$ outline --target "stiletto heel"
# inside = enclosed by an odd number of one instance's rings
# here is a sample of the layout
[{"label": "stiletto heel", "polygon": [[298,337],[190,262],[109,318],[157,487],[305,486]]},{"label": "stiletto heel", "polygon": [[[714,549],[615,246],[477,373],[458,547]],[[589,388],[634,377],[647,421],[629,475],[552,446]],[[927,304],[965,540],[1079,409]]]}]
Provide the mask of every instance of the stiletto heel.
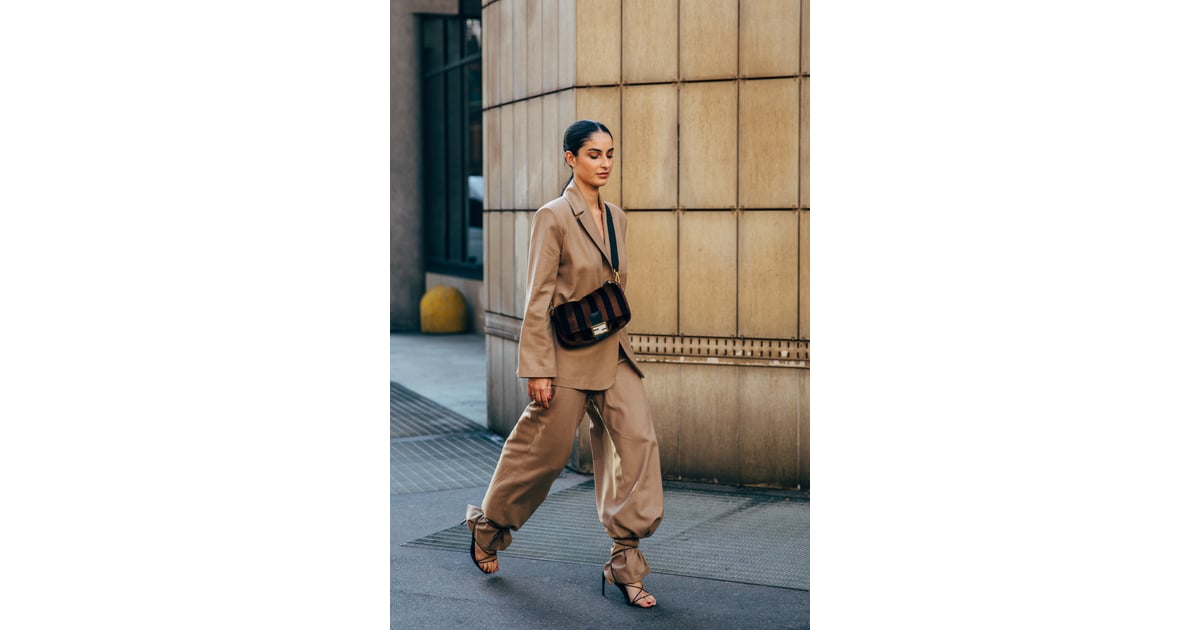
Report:
[{"label": "stiletto heel", "polygon": [[[652,595],[644,588],[634,586],[638,593],[632,598],[629,596],[627,588],[628,584],[623,584],[613,579],[612,582],[619,590],[624,597],[627,605],[640,608],[650,608],[656,606],[656,602],[648,606],[641,606],[638,602]],[[602,571],[602,596],[606,597],[605,592],[605,585],[608,581],[608,575]]]}]

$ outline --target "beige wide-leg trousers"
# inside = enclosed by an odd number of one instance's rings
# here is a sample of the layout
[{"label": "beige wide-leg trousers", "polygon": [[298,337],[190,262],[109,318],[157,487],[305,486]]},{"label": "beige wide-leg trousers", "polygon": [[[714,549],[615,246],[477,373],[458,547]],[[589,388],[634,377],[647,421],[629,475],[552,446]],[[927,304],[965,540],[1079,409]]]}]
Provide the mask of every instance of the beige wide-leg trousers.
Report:
[{"label": "beige wide-leg trousers", "polygon": [[507,548],[511,543],[511,530],[520,529],[547,496],[551,485],[568,461],[576,429],[585,412],[590,418],[597,509],[600,520],[608,535],[614,539],[609,561],[604,567],[611,579],[623,583],[637,582],[651,571],[637,544],[654,533],[663,516],[663,490],[658,445],[642,380],[625,360],[618,365],[615,381],[610,390],[586,391],[554,386],[549,410],[530,403],[507,438],[481,509],[469,504],[466,519],[480,547],[490,552]]}]

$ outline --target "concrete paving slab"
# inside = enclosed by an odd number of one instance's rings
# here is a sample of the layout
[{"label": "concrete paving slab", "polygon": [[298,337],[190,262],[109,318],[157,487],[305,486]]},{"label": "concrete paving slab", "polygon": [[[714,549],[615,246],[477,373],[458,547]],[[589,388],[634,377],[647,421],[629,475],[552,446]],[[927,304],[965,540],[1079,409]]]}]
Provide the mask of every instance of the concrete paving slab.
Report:
[{"label": "concrete paving slab", "polygon": [[660,604],[645,610],[626,606],[621,595],[610,585],[604,598],[599,591],[600,567],[502,557],[500,572],[485,576],[470,561],[465,546],[461,553],[414,547],[401,547],[392,553],[392,629],[491,628],[570,629],[652,628],[701,630],[708,629],[809,629],[809,593],[802,591],[659,574],[651,574],[645,582]]},{"label": "concrete paving slab", "polygon": [[[483,474],[457,481],[462,487],[421,491],[412,467],[416,458],[411,444],[425,440],[450,449],[452,440],[486,432],[486,361],[483,335],[392,335],[392,380],[431,400],[408,403],[440,404],[478,424],[480,432],[442,433],[466,427],[440,425],[410,430],[408,419],[399,417],[402,427],[393,426],[393,495],[391,499],[391,599],[393,628],[601,628],[624,627],[671,628],[809,628],[809,593],[804,590],[722,581],[723,576],[699,577],[653,573],[646,582],[661,604],[647,611],[626,606],[619,592],[609,586],[607,599],[600,597],[597,582],[601,561],[581,565],[575,558],[559,556],[559,562],[501,554],[501,573],[484,576],[470,561],[465,543],[460,551],[413,546],[412,541],[452,529],[463,517],[467,503],[480,503],[487,486]],[[708,499],[730,502],[736,506],[779,508],[776,501],[755,501],[751,497],[774,495],[776,491],[726,488],[709,494]],[[665,536],[695,521],[688,510],[713,513],[706,501],[677,503],[676,509],[657,534]],[[727,521],[735,531],[722,533],[754,548],[754,525],[732,518]],[[552,496],[591,480],[591,476],[564,471],[552,488]],[[807,589],[807,494],[786,493],[779,496],[805,503],[803,575]],[[713,542],[698,538],[685,541],[686,556],[704,557],[704,549]],[[591,505],[575,511],[586,512],[598,536],[603,536]],[[747,562],[771,561],[771,556],[753,555]],[[412,489],[395,485],[407,475]],[[749,508],[737,518],[758,518]],[[421,475],[440,477],[432,466]],[[572,527],[576,534],[589,535],[587,528]],[[710,491],[705,484],[693,484],[696,491]],[[767,520],[778,521],[781,516],[766,514]]]},{"label": "concrete paving slab", "polygon": [[[808,524],[808,502],[792,498],[712,488],[702,491],[667,483],[665,489],[665,519],[655,534],[640,543],[654,572],[803,590],[809,589]],[[524,526],[514,534],[512,546],[504,551],[504,556],[601,566],[608,558],[610,542],[596,516],[594,485],[590,480],[550,496]],[[466,549],[470,539],[465,527],[452,526],[407,544],[449,550]]]},{"label": "concrete paving slab", "polygon": [[484,334],[435,335],[413,334],[391,334],[391,381],[398,383],[486,427],[486,348]]}]

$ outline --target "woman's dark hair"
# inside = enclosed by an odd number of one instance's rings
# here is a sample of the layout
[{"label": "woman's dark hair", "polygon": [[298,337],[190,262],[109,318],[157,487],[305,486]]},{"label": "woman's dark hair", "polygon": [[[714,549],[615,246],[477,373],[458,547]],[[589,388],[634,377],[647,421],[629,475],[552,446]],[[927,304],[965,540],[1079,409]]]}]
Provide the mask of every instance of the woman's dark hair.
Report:
[{"label": "woman's dark hair", "polygon": [[[564,133],[563,140],[563,151],[576,155],[590,136],[599,131],[606,133],[612,138],[612,134],[604,124],[597,121],[584,119],[577,121],[568,126]],[[573,172],[563,188],[564,193],[566,187],[573,179]]]}]

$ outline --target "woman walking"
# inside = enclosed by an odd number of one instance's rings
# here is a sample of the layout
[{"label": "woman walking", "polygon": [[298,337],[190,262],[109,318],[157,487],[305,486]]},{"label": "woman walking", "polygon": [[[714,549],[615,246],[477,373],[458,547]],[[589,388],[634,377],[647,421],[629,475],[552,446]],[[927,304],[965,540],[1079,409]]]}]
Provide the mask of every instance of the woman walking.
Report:
[{"label": "woman walking", "polygon": [[590,418],[597,510],[601,523],[613,541],[609,561],[603,565],[602,594],[605,583],[618,585],[630,606],[652,607],[657,601],[642,585],[649,568],[638,543],[653,534],[663,517],[663,495],[658,446],[642,381],[626,328],[584,347],[566,347],[556,337],[549,314],[550,308],[582,298],[612,279],[626,286],[630,275],[626,250],[627,217],[621,209],[601,201],[599,189],[608,182],[614,160],[613,137],[604,124],[583,119],[567,127],[563,140],[564,159],[574,172],[562,195],[543,206],[534,216],[530,240],[527,301],[519,345],[518,377],[528,379],[529,403],[507,439],[481,507],[468,505],[466,523],[472,534],[471,559],[485,574],[499,571],[497,552],[511,545],[512,531],[520,528],[545,499],[553,481],[567,463],[576,429],[585,412]]}]

